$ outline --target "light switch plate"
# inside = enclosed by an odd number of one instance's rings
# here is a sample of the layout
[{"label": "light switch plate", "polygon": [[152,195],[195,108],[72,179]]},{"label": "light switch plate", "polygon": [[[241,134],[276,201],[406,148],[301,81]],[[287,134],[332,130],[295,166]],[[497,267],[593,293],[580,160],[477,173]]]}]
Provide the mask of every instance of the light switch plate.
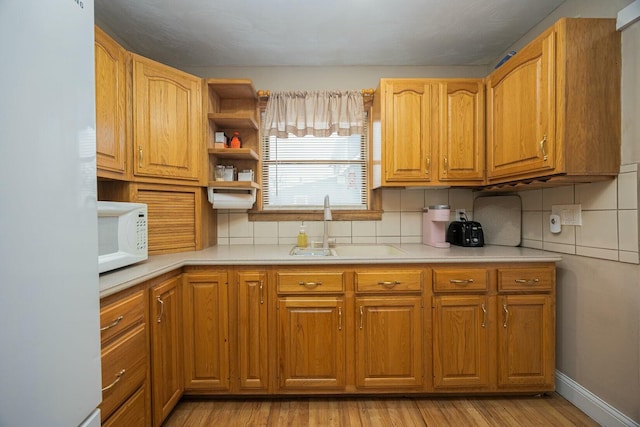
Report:
[{"label": "light switch plate", "polygon": [[581,204],[573,204],[571,205],[552,205],[552,215],[558,215],[560,218],[560,224],[563,225],[582,226]]}]

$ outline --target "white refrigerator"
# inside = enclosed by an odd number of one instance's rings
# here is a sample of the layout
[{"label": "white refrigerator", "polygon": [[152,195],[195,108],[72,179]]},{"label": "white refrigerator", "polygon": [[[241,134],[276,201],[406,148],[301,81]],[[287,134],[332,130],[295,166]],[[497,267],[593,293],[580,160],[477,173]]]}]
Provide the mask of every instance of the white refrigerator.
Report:
[{"label": "white refrigerator", "polygon": [[0,426],[100,426],[100,417],[97,408],[101,400],[95,149],[94,0],[0,0]]}]

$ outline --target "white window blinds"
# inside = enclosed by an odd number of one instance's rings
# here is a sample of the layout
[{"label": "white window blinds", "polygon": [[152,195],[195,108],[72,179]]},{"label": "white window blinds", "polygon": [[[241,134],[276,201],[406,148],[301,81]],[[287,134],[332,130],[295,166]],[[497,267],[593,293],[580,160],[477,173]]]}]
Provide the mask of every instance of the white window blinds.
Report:
[{"label": "white window blinds", "polygon": [[262,193],[264,210],[310,210],[323,208],[324,195],[330,195],[331,209],[345,209],[352,210],[367,209],[368,200],[367,141],[368,120],[365,115],[363,134],[347,136],[339,136],[335,133],[327,137],[304,136],[298,137],[291,135],[284,139],[273,136],[265,136],[262,141]]}]

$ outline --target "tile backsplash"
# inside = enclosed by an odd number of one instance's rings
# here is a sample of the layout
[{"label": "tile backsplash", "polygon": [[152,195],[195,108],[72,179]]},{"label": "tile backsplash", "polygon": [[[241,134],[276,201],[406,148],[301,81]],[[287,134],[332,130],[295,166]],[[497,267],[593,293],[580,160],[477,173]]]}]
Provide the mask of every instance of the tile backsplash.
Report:
[{"label": "tile backsplash", "polygon": [[[639,264],[638,205],[638,164],[622,165],[620,174],[615,180],[585,184],[578,184],[544,189],[522,190],[517,193],[522,198],[522,246],[564,253]],[[384,212],[380,221],[330,221],[328,234],[339,243],[422,243],[422,209],[426,206],[438,204],[450,204],[452,221],[456,209],[465,209],[469,218],[473,218],[473,201],[476,194],[472,190],[458,189],[384,189],[382,193],[382,208]],[[300,221],[261,222],[250,222],[245,211],[219,210],[218,215],[218,245],[251,244],[295,244]],[[582,208],[582,226],[563,226],[559,234],[551,234],[548,224],[552,205],[580,204]],[[306,226],[310,241],[322,241],[323,221],[306,221]]]}]

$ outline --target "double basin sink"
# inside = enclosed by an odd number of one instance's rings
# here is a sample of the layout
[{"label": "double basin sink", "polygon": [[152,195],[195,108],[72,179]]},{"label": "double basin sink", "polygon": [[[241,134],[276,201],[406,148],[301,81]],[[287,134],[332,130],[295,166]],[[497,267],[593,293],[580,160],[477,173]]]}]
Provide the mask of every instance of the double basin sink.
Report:
[{"label": "double basin sink", "polygon": [[320,257],[332,256],[351,257],[357,257],[362,258],[382,256],[395,256],[404,255],[405,252],[393,246],[384,244],[365,244],[357,245],[339,245],[335,247],[327,249],[309,247],[305,248],[295,247],[290,251],[290,255],[295,256]]}]

